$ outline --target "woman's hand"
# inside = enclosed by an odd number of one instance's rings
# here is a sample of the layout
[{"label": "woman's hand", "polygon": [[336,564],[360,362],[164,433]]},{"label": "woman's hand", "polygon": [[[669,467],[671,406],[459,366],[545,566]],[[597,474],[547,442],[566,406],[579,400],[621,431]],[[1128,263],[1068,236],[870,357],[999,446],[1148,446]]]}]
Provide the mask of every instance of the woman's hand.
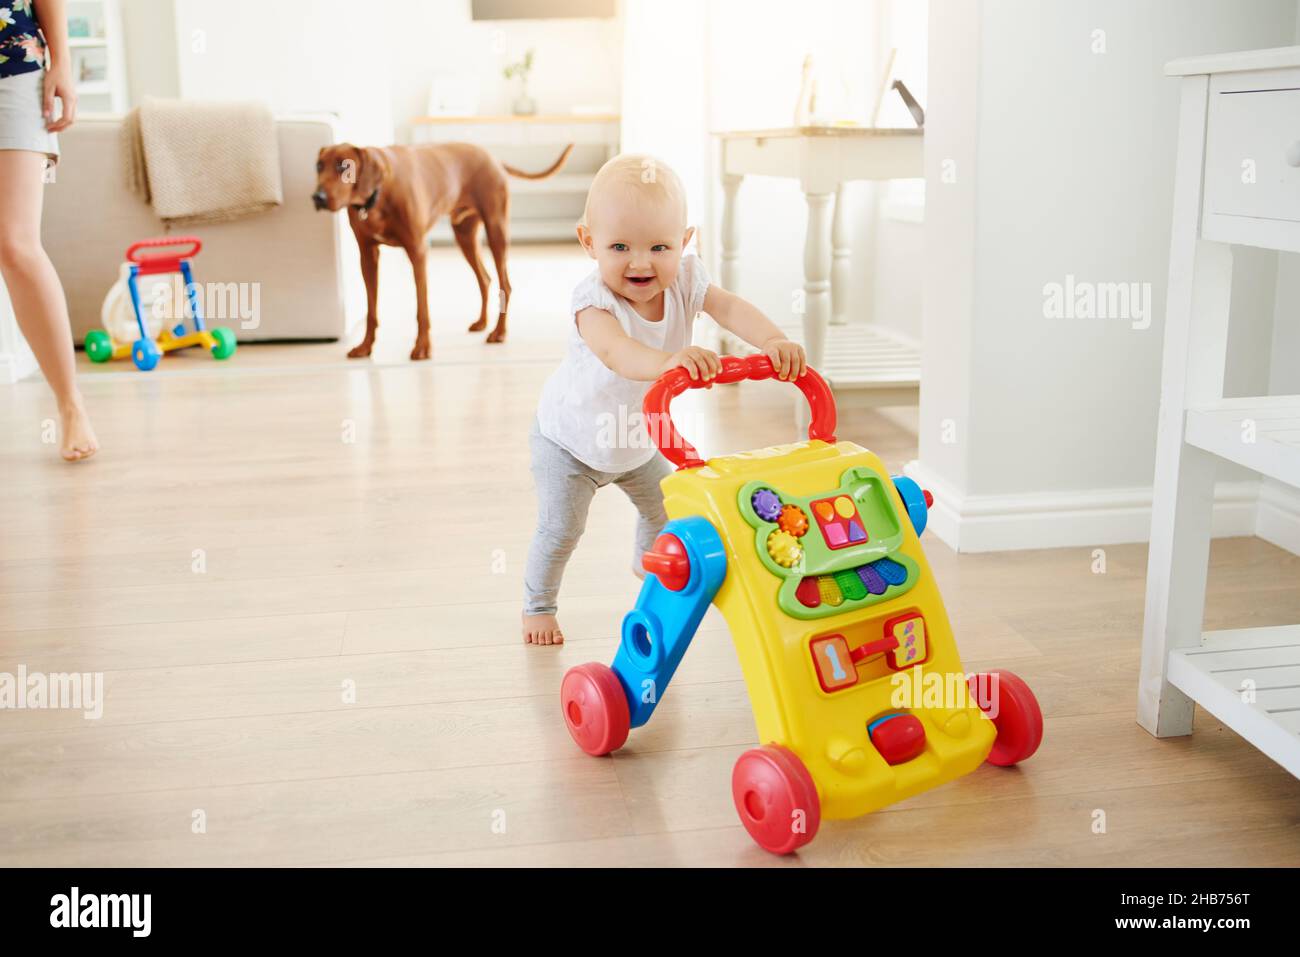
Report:
[{"label": "woman's hand", "polygon": [[793,380],[804,374],[807,368],[806,355],[802,346],[784,337],[774,337],[763,344],[763,353],[771,359],[778,378],[782,380]]},{"label": "woman's hand", "polygon": [[[43,112],[48,132],[57,133],[71,126],[75,119],[77,100],[77,96],[69,67],[65,61],[49,67],[44,78],[44,99]],[[55,97],[61,101],[61,115],[55,120]]]},{"label": "woman's hand", "polygon": [[669,356],[660,370],[660,375],[677,367],[685,368],[692,380],[711,380],[721,372],[721,360],[715,352],[699,347],[691,346]]}]

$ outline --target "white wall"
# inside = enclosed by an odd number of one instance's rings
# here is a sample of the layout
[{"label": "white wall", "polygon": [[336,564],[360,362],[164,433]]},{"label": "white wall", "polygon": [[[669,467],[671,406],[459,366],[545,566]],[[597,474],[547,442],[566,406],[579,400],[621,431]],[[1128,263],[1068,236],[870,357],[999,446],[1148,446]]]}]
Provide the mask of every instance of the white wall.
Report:
[{"label": "white wall", "polygon": [[469,0],[380,0],[379,7],[387,11],[388,25],[382,32],[384,56],[392,62],[391,111],[397,125],[398,138],[405,141],[405,125],[412,117],[426,115],[430,84],[437,73],[452,73],[464,78],[476,92],[477,114],[509,114],[518,89],[516,81],[508,81],[501,75],[505,65],[519,61],[530,47],[536,51],[528,90],[541,113],[566,113],[577,107],[591,107],[617,113],[621,96],[621,61],[622,25],[619,19],[581,19],[472,21]]},{"label": "white wall", "polygon": [[339,117],[342,137],[361,143],[406,142],[409,120],[427,114],[430,85],[437,74],[455,74],[472,89],[473,113],[509,114],[519,87],[502,76],[503,67],[535,49],[529,92],[541,112],[562,113],[585,107],[618,111],[621,94],[621,20],[617,18],[508,21],[472,21],[469,0],[273,0],[131,0],[123,6],[132,103],[146,94],[170,97],[263,99],[278,113],[331,112]]},{"label": "white wall", "polygon": [[979,71],[982,18],[978,4],[948,0],[930,0],[929,97],[925,136],[926,201],[923,264],[922,360],[920,406],[920,462],[954,490],[968,488],[968,440],[973,372],[972,351],[976,253],[976,190],[972,187],[978,141],[978,87],[974,80]]},{"label": "white wall", "polygon": [[[823,0],[792,3],[781,0],[715,0],[706,6],[707,106],[705,121],[709,131],[789,127],[793,122],[805,55],[812,52],[821,75],[820,93],[824,101],[841,104],[841,112],[866,123],[880,68],[878,46],[882,40],[881,4]],[[738,292],[780,322],[790,319],[793,292],[803,287],[803,253],[807,207],[798,184],[794,181],[748,176],[739,190],[740,250]],[[860,318],[870,313],[873,228],[871,187],[859,183],[849,190],[853,280],[849,312]],[[708,185],[707,229],[703,247],[710,263],[717,268],[716,232],[721,210],[720,190],[714,167]]]},{"label": "white wall", "polygon": [[[325,112],[337,116],[342,137],[372,144],[393,141],[391,56],[370,54],[347,25],[358,17],[358,5],[340,0],[132,0],[123,4],[124,43],[131,105],[137,105],[145,95],[199,100],[240,99],[264,101],[278,115]],[[367,28],[371,35],[387,36],[400,31],[400,24],[387,18],[388,0],[383,0],[369,9]]]},{"label": "white wall", "polygon": [[664,161],[680,176],[686,189],[690,223],[702,232],[706,231],[706,192],[711,181],[707,127],[706,90],[709,79],[706,56],[705,9],[695,0],[625,0],[623,12],[622,115],[622,152],[649,153]]},{"label": "white wall", "polygon": [[338,116],[342,138],[367,143],[393,142],[390,70],[392,61],[385,44],[405,27],[386,16],[386,4],[360,4],[346,0],[177,0],[175,7],[180,96],[192,99],[261,99],[277,114],[332,112]]},{"label": "white wall", "polygon": [[[860,264],[855,262],[852,274],[855,290],[853,301],[855,309],[849,320],[866,319],[920,342],[923,283],[924,218],[923,197],[912,183],[852,184],[847,188],[863,208],[859,214],[866,226],[858,231],[871,239]],[[891,74],[905,83],[924,110],[931,108],[928,86],[928,5],[926,0],[886,0],[876,5],[881,15],[874,57],[884,64],[890,48],[898,50]],[[883,126],[911,127],[914,122],[898,94],[890,91],[884,99],[878,123]],[[915,425],[908,410],[894,410],[910,428]],[[863,193],[874,202],[862,203]]]},{"label": "white wall", "polygon": [[128,97],[129,107],[137,106],[145,95],[169,98],[179,97],[179,56],[173,0],[129,0],[121,5],[124,50],[127,61]]},{"label": "white wall", "polygon": [[[1287,44],[1295,33],[1295,0],[1257,0],[1246,5],[1209,0],[1094,0],[1086,5],[1056,0],[931,0],[930,111],[927,126],[927,236],[919,474],[944,484],[958,499],[1021,504],[1046,496],[1064,496],[1080,506],[1151,485],[1168,252],[1178,86],[1161,74],[1164,62],[1180,56]],[[1071,276],[1088,281],[1150,283],[1153,293],[1150,328],[1135,330],[1127,320],[1044,319],[1044,285]],[[1259,281],[1234,295],[1235,321],[1271,324],[1272,264],[1248,252],[1238,268]],[[1234,340],[1230,380],[1252,391],[1265,391],[1266,337]],[[944,185],[937,176],[944,159],[956,161],[957,182]],[[956,442],[946,444],[940,425],[947,418],[957,423]],[[1105,52],[1093,51],[1100,29]],[[1144,529],[1142,519],[1124,527]]]}]

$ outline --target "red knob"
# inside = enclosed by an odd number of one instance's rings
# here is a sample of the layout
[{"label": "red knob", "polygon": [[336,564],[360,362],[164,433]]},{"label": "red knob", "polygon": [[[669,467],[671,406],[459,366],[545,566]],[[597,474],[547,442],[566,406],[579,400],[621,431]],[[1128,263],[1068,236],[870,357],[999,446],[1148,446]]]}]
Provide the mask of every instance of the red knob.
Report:
[{"label": "red knob", "polygon": [[932,507],[933,503],[933,497],[930,491],[923,489],[923,495],[927,508]]},{"label": "red knob", "polygon": [[677,537],[671,534],[663,534],[657,538],[652,549],[643,553],[642,564],[646,572],[657,575],[661,583],[667,588],[674,591],[680,591],[686,586],[690,578],[690,561],[684,545]]},{"label": "red knob", "polygon": [[924,751],[926,742],[924,726],[914,714],[897,714],[877,723],[869,732],[869,737],[872,743],[890,765],[902,764],[918,756]]},{"label": "red knob", "polygon": [[856,664],[875,655],[891,651],[898,647],[899,641],[896,637],[888,636],[865,644],[851,650],[849,659]]}]

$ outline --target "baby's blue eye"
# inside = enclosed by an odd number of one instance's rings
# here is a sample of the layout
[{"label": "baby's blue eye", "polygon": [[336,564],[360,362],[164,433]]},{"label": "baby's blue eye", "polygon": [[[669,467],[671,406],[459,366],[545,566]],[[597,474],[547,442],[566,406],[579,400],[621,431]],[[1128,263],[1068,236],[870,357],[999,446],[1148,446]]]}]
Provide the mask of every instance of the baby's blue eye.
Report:
[{"label": "baby's blue eye", "polygon": [[626,244],[620,243],[615,243],[610,247],[615,251],[622,252],[628,250]]},{"label": "baby's blue eye", "polygon": [[665,244],[658,244],[652,247],[652,251],[656,252],[667,251],[669,248],[669,246]]}]

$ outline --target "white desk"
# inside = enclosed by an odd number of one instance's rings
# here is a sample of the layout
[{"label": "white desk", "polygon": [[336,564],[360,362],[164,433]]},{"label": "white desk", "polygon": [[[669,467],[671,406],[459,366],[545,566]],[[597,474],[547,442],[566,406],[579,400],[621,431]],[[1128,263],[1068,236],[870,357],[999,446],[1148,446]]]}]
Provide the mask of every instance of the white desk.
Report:
[{"label": "white desk", "polygon": [[[919,178],[924,175],[922,130],[845,127],[799,127],[783,129],[716,133],[721,142],[721,173],[724,192],[721,244],[721,285],[736,292],[740,251],[737,203],[742,179],[749,174],[799,179],[807,203],[808,217],[804,250],[805,309],[801,321],[810,365],[823,370],[827,332],[833,313],[837,324],[844,321],[847,304],[850,262],[849,234],[841,200],[845,181]],[[836,387],[873,383],[884,388],[915,388],[919,377],[919,357],[901,356],[881,364],[881,355],[863,353],[862,372],[827,376]],[[761,236],[760,225],[752,230]]]},{"label": "white desk", "polygon": [[1181,77],[1181,100],[1153,508],[1138,703],[1139,723],[1157,737],[1191,734],[1194,701],[1300,778],[1300,625],[1202,632],[1216,462],[1223,458],[1300,488],[1300,395],[1224,399],[1224,378],[1232,273],[1231,243],[1300,252],[1300,46],[1174,61],[1165,73]]}]

